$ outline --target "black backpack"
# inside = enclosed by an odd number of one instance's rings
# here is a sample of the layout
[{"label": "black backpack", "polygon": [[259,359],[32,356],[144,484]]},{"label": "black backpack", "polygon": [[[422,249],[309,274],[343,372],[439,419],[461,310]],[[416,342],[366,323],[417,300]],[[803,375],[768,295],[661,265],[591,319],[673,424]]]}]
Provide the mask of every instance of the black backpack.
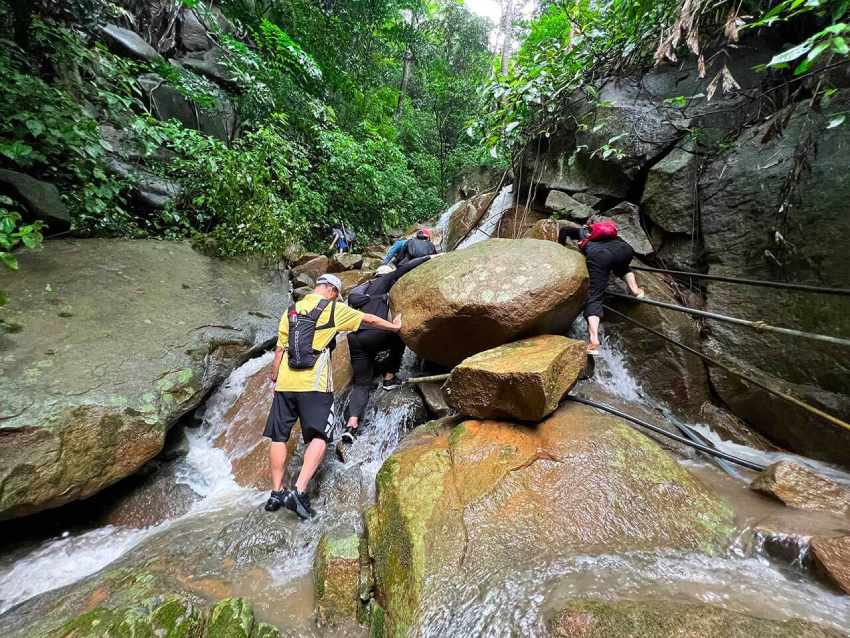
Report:
[{"label": "black backpack", "polygon": [[[288,367],[295,370],[312,369],[315,365],[322,351],[316,351],[313,347],[313,341],[316,330],[334,327],[335,323],[334,318],[336,300],[332,302],[330,317],[327,323],[320,326],[316,325],[320,316],[329,303],[327,299],[322,299],[310,313],[299,314],[294,304],[290,306],[288,313],[289,330],[288,343]],[[332,340],[328,347],[331,351],[335,345],[335,340]]]},{"label": "black backpack", "polygon": [[414,238],[407,241],[405,248],[406,253],[404,261],[415,259],[437,253],[432,241],[425,239]]}]

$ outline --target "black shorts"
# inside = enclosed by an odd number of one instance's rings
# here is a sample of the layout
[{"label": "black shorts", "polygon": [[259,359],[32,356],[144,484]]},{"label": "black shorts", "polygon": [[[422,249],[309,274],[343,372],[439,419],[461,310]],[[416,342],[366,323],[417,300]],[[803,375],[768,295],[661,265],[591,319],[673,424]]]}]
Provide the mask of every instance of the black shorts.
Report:
[{"label": "black shorts", "polygon": [[315,438],[321,439],[329,443],[333,441],[334,415],[334,396],[332,392],[285,392],[275,391],[272,405],[263,435],[275,442],[285,442],[289,440],[292,428],[297,420],[300,419],[302,438],[307,445]]}]

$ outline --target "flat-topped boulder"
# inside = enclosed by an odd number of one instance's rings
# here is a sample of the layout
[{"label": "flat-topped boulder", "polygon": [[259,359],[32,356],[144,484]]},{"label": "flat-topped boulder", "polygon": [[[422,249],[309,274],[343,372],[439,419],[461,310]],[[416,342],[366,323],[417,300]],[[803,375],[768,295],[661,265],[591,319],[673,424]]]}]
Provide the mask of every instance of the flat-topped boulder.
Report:
[{"label": "flat-topped boulder", "polygon": [[393,286],[390,295],[392,309],[403,316],[401,335],[409,348],[426,359],[447,366],[453,366],[471,355],[527,336],[564,333],[568,330],[584,303],[588,277],[583,255],[552,242],[532,239],[491,239],[428,261],[405,275]]},{"label": "flat-topped boulder", "polygon": [[476,418],[538,421],[555,410],[564,395],[575,382],[586,364],[586,343],[556,335],[541,335],[501,346],[469,357],[454,368],[445,388],[448,403],[463,415]]},{"label": "flat-topped boulder", "polygon": [[850,535],[829,537],[814,537],[811,541],[811,551],[817,570],[846,593],[850,595]]},{"label": "flat-topped boulder", "polygon": [[[450,608],[457,596],[479,591],[480,583],[539,571],[540,551],[548,562],[566,557],[664,549],[707,552],[722,551],[734,531],[733,510],[657,444],[621,421],[579,404],[567,403],[535,427],[495,421],[467,420],[453,428],[439,427],[438,422],[423,425],[406,438],[377,474],[377,504],[367,512],[368,543],[376,581],[375,597],[384,610],[384,635],[416,635],[428,611]],[[436,621],[452,622],[443,616],[427,626],[438,636]]]},{"label": "flat-topped boulder", "polygon": [[0,286],[11,299],[2,316],[8,329],[0,338],[0,519],[16,517],[86,498],[136,471],[162,450],[167,430],[182,416],[197,407],[210,390],[250,356],[274,344],[278,319],[288,303],[285,281],[251,261],[222,261],[199,254],[184,242],[91,239],[48,241],[40,251],[21,254],[19,273],[0,273]]}]

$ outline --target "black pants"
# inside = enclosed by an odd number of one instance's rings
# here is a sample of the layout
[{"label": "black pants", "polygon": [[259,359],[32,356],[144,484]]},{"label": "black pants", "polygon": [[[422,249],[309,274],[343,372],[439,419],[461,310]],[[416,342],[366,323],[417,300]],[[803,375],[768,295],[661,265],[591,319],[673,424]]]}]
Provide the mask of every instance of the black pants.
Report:
[{"label": "black pants", "polygon": [[389,350],[389,357],[382,365],[383,372],[396,373],[400,367],[405,345],[401,338],[395,333],[377,330],[362,330],[347,334],[352,366],[354,375],[354,385],[349,399],[348,416],[362,418],[367,405],[372,382],[375,372],[375,357],[381,352]]},{"label": "black pants", "polygon": [[627,242],[617,239],[601,242],[592,242],[588,244],[586,251],[586,258],[590,281],[587,300],[584,311],[585,318],[592,316],[602,317],[604,315],[603,308],[603,300],[611,272],[622,278],[630,271],[629,266],[634,254],[632,247]]}]

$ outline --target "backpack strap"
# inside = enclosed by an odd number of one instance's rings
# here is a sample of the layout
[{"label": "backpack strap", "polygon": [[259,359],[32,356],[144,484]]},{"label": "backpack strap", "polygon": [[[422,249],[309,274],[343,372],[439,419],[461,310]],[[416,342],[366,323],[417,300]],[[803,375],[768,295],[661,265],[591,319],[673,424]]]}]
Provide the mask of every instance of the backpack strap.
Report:
[{"label": "backpack strap", "polygon": [[[313,310],[309,312],[307,316],[314,322],[317,322],[320,316],[329,303],[328,299],[322,299],[314,308]],[[317,329],[319,328],[317,325]]]},{"label": "backpack strap", "polygon": [[[335,314],[336,300],[331,301],[331,308],[329,320],[321,326],[317,325],[315,329],[318,330],[335,327]],[[327,299],[323,299],[316,307],[314,311],[318,310],[318,315],[317,313],[313,321],[318,321],[318,319],[324,309],[329,303]]]}]

